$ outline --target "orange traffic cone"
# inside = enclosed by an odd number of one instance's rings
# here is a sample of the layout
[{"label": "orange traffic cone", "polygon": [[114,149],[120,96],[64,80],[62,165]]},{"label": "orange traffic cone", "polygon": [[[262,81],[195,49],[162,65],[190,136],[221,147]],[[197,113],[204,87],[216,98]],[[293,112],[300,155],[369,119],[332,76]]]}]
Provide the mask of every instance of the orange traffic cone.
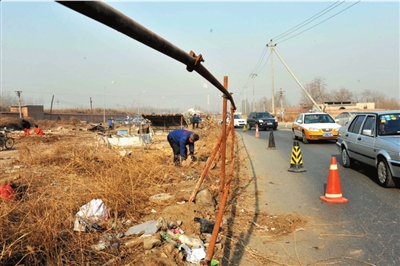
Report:
[{"label": "orange traffic cone", "polygon": [[256,124],[256,128],[255,137],[258,138],[259,138],[259,135],[258,124]]},{"label": "orange traffic cone", "polygon": [[337,164],[336,159],[335,157],[331,157],[330,168],[328,178],[326,191],[325,196],[320,196],[320,199],[328,203],[339,204],[344,203],[348,203],[348,199],[342,197],[342,193],[339,176]]}]

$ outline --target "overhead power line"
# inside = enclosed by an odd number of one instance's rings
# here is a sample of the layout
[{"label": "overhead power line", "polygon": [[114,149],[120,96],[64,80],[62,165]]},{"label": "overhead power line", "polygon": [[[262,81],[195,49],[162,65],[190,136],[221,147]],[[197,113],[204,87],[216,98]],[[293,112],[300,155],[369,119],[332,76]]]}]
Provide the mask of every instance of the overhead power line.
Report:
[{"label": "overhead power line", "polygon": [[279,42],[281,43],[285,41],[295,37],[315,27],[332,18],[343,12],[348,9],[357,4],[361,1],[359,0],[359,1],[353,4],[337,13],[318,23],[313,26],[306,29],[307,30],[302,31],[297,34],[294,35]]},{"label": "overhead power line", "polygon": [[339,1],[324,9],[318,13],[294,27],[273,38],[274,41],[276,41],[286,36],[300,28],[304,27],[305,26],[323,15],[335,8],[344,3],[344,0],[343,2],[339,2]]}]

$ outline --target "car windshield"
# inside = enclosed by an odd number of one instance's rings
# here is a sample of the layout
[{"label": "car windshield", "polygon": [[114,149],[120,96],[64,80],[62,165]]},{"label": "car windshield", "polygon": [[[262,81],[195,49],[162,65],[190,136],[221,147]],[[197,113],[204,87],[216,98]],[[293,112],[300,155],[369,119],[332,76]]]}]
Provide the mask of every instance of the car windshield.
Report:
[{"label": "car windshield", "polygon": [[242,119],[242,117],[240,115],[236,114],[234,115],[234,119]]},{"label": "car windshield", "polygon": [[256,117],[259,118],[272,118],[272,115],[269,113],[257,113]]},{"label": "car windshield", "polygon": [[332,117],[327,114],[311,114],[309,115],[305,115],[304,122],[305,124],[322,123],[335,123],[335,122]]},{"label": "car windshield", "polygon": [[400,113],[394,113],[390,114],[380,115],[378,118],[379,127],[378,132],[379,135],[400,135]]}]

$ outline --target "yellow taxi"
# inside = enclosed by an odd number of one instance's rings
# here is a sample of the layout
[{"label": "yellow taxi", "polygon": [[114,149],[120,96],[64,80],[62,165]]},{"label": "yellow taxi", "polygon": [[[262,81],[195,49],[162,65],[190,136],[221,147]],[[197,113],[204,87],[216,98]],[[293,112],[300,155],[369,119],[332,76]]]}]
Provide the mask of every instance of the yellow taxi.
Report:
[{"label": "yellow taxi", "polygon": [[292,124],[292,128],[293,138],[295,141],[298,137],[305,144],[309,143],[309,141],[320,140],[337,140],[338,136],[338,131],[341,126],[332,118],[329,114],[321,112],[315,112],[313,113],[303,113],[299,114],[295,121]]}]

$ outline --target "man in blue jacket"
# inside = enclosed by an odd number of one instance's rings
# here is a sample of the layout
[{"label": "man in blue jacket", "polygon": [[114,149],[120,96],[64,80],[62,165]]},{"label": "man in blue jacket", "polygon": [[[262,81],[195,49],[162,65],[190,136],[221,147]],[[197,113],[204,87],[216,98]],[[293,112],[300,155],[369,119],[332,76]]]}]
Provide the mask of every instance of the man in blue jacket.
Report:
[{"label": "man in blue jacket", "polygon": [[167,139],[173,151],[174,157],[174,161],[175,165],[179,166],[181,160],[185,161],[187,158],[187,144],[189,147],[189,149],[192,161],[196,161],[197,158],[194,155],[194,141],[195,143],[199,139],[199,135],[190,131],[186,130],[174,130],[169,133]]}]

